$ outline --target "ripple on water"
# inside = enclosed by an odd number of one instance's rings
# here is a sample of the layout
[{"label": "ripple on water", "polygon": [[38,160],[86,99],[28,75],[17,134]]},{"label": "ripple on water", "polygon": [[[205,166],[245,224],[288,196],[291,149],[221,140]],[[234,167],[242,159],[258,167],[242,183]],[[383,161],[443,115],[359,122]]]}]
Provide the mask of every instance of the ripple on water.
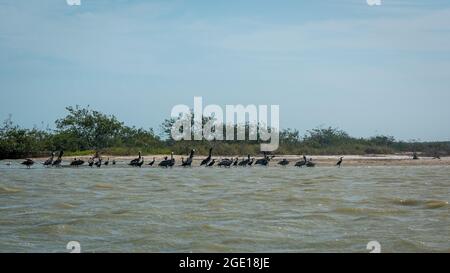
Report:
[{"label": "ripple on water", "polygon": [[109,190],[114,188],[113,185],[104,183],[100,183],[95,185],[91,188],[98,189]]},{"label": "ripple on water", "polygon": [[428,201],[425,203],[425,207],[428,209],[436,209],[444,207],[448,205],[449,203],[446,201],[434,200],[430,200],[432,201]]},{"label": "ripple on water", "polygon": [[78,206],[68,203],[60,203],[56,204],[56,207],[62,209],[73,209],[77,207]]},{"label": "ripple on water", "polygon": [[22,190],[17,188],[12,188],[1,186],[0,187],[0,194],[13,194],[22,192]]},{"label": "ripple on water", "polygon": [[373,216],[388,215],[403,214],[404,212],[405,211],[394,209],[383,209],[367,208],[347,207],[341,207],[343,208],[338,208],[333,211],[340,214],[355,215],[366,215]]},{"label": "ripple on water", "polygon": [[396,205],[404,206],[419,207],[425,208],[428,209],[436,209],[444,207],[450,204],[446,201],[440,200],[427,200],[407,199],[394,199],[392,203]]}]

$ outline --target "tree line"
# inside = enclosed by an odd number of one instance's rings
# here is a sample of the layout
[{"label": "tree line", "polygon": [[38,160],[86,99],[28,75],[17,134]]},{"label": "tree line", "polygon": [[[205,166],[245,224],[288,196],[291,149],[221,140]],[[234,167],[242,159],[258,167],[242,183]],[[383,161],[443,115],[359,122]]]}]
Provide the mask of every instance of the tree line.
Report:
[{"label": "tree line", "polygon": [[[215,153],[222,155],[242,155],[251,154],[255,155],[260,153],[260,141],[174,141],[171,136],[171,129],[175,119],[166,119],[161,125],[162,134],[158,134],[152,129],[146,129],[127,126],[113,115],[108,115],[86,107],[75,106],[66,108],[67,112],[66,116],[55,121],[55,129],[27,129],[14,124],[11,117],[5,120],[0,128],[0,159],[10,159],[30,157],[46,156],[53,151],[65,150],[66,154],[75,156],[90,155],[96,152],[112,155],[133,155],[140,151],[146,154],[167,154],[173,151],[176,154],[187,154],[194,146],[199,154],[207,154],[210,147],[214,147]],[[280,132],[280,147],[276,153],[281,154],[337,155],[352,154],[356,155],[371,154],[388,154],[412,152],[416,152],[431,156],[439,155],[444,156],[450,154],[450,142],[438,142],[398,141],[392,136],[376,136],[368,138],[354,138],[341,129],[329,127],[325,128],[321,127],[306,131],[302,136],[297,129],[285,129]],[[246,134],[251,128],[246,123],[245,128]],[[205,118],[203,122],[207,122],[209,118]]]}]

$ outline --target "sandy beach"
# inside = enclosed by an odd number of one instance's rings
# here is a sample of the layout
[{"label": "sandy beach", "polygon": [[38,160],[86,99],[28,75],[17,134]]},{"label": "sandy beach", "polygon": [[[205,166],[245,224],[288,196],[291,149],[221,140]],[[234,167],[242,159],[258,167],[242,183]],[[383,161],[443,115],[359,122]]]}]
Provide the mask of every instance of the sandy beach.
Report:
[{"label": "sandy beach", "polygon": [[[450,166],[450,157],[441,157],[441,159],[434,159],[431,157],[421,157],[417,160],[413,160],[410,155],[345,155],[344,157],[343,166]],[[334,166],[341,156],[335,155],[307,155],[308,159],[312,158],[315,163],[319,166]],[[302,160],[302,157],[297,155],[278,155],[271,161],[270,166],[278,166],[278,162],[284,159],[291,161],[289,166],[293,166],[298,161]],[[117,164],[125,164],[138,156],[120,156],[102,155],[103,160],[104,159],[116,160]],[[162,161],[167,155],[143,155],[147,163],[156,158],[156,162]],[[240,160],[244,158],[243,156],[212,156],[217,161],[227,158],[234,158],[239,157]],[[198,166],[200,163],[206,156],[200,155],[194,158],[193,166]],[[187,155],[175,155],[176,163],[177,166],[181,164],[182,158],[187,158]],[[63,157],[63,165],[64,165],[74,159],[74,157]],[[48,158],[34,158],[35,162],[43,162]],[[90,156],[80,156],[76,159],[88,160]],[[262,158],[260,154],[259,156],[253,156],[257,159]]]}]

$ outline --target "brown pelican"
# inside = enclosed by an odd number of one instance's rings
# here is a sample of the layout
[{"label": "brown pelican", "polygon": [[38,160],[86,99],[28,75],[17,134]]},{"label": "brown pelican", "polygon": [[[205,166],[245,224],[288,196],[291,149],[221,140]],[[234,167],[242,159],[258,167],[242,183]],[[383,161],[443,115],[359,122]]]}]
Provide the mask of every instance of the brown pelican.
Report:
[{"label": "brown pelican", "polygon": [[56,166],[57,167],[61,166],[62,161],[62,157],[64,153],[63,151],[60,151],[58,158],[52,163],[52,166]]},{"label": "brown pelican", "polygon": [[70,166],[74,166],[76,167],[80,166],[84,164],[84,161],[83,160],[79,160],[79,158],[77,161],[76,157],[70,164]]},{"label": "brown pelican", "polygon": [[154,156],[153,159],[149,164],[148,162],[148,166],[153,166],[156,161],[156,159]]},{"label": "brown pelican", "polygon": [[91,157],[88,162],[88,166],[90,167],[94,167],[93,166],[95,162],[93,158]]},{"label": "brown pelican", "polygon": [[247,166],[250,162],[250,156],[249,154],[247,159],[243,159],[242,161],[238,163],[238,166]]},{"label": "brown pelican", "polygon": [[137,167],[141,168],[144,163],[144,157],[141,157],[141,161],[136,164],[136,168]]},{"label": "brown pelican", "polygon": [[129,164],[131,166],[136,166],[136,164],[138,164],[141,160],[141,152],[139,152],[139,154],[138,158],[131,160]]},{"label": "brown pelican", "polygon": [[102,165],[102,158],[100,158],[96,161],[98,162],[95,162],[95,166],[98,168],[100,168]]},{"label": "brown pelican", "polygon": [[159,167],[167,168],[168,167],[173,167],[175,163],[175,160],[173,155],[175,154],[172,151],[171,155],[171,159],[167,159],[167,158],[166,156],[164,161],[163,159],[163,161],[159,163]]},{"label": "brown pelican", "polygon": [[255,163],[255,165],[267,166],[269,163],[275,156],[271,156],[269,157],[265,151],[264,153],[264,158],[262,159],[257,160]]},{"label": "brown pelican", "polygon": [[291,163],[286,159],[281,160],[283,161],[278,162],[278,165],[285,166],[289,165]]},{"label": "brown pelican", "polygon": [[213,148],[210,148],[209,152],[209,156],[201,162],[200,166],[206,165],[211,161]]},{"label": "brown pelican", "polygon": [[343,162],[344,157],[340,157],[339,161],[336,163],[336,167],[337,166],[340,168]]},{"label": "brown pelican", "polygon": [[232,159],[225,158],[227,159],[223,159],[218,165],[220,167],[230,167],[234,162],[234,160]]},{"label": "brown pelican", "polygon": [[314,167],[317,165],[311,161],[313,161],[313,160],[311,157],[310,160],[306,163],[306,167]]},{"label": "brown pelican", "polygon": [[188,159],[186,161],[182,160],[182,166],[185,167],[190,167],[192,164],[195,153],[195,149],[192,149],[190,153],[190,155]]},{"label": "brown pelican", "polygon": [[295,166],[297,167],[301,167],[306,166],[308,161],[305,155],[303,155],[303,160],[296,163]]},{"label": "brown pelican", "polygon": [[234,166],[238,166],[239,158],[237,157],[234,162],[233,165]]},{"label": "brown pelican", "polygon": [[31,168],[32,164],[33,166],[35,162],[31,159],[26,159],[26,160],[21,163],[21,164],[26,166],[27,168]]},{"label": "brown pelican", "polygon": [[250,162],[249,161],[248,166],[252,166],[254,164],[255,160],[255,158],[252,158]]},{"label": "brown pelican", "polygon": [[44,162],[43,165],[47,167],[52,165],[55,153],[53,152],[52,151],[51,157]]},{"label": "brown pelican", "polygon": [[206,167],[213,167],[215,165],[216,161],[214,158],[213,160],[206,165]]}]

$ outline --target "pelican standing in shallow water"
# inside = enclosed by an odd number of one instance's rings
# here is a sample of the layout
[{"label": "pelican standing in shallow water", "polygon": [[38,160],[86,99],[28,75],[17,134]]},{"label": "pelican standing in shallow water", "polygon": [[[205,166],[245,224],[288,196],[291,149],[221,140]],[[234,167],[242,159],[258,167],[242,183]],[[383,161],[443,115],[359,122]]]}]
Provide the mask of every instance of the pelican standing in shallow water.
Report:
[{"label": "pelican standing in shallow water", "polygon": [[239,159],[237,156],[233,164],[234,167],[238,166],[239,160]]},{"label": "pelican standing in shallow water", "polygon": [[188,159],[186,161],[182,160],[182,166],[185,167],[191,167],[195,153],[195,149],[192,149],[190,153],[190,155]]},{"label": "pelican standing in shallow water", "polygon": [[286,159],[281,160],[283,161],[278,162],[278,165],[285,166],[289,165],[291,163]]},{"label": "pelican standing in shallow water", "polygon": [[317,165],[314,163],[312,158],[311,157],[307,163],[306,162],[306,167],[311,167],[309,168],[314,167]]},{"label": "pelican standing in shallow water", "polygon": [[132,166],[136,166],[141,160],[142,156],[140,151],[139,153],[138,158],[131,160],[129,164],[128,165]]},{"label": "pelican standing in shallow water", "polygon": [[44,162],[43,165],[47,167],[52,165],[54,158],[55,154],[56,153],[52,152],[51,157]]},{"label": "pelican standing in shallow water", "polygon": [[84,164],[84,161],[76,158],[73,158],[75,159],[71,162],[70,166],[74,166],[76,167],[80,166]]},{"label": "pelican standing in shallow water", "polygon": [[141,168],[143,166],[144,162],[144,157],[141,157],[141,161],[136,164],[136,168],[137,167]]},{"label": "pelican standing in shallow water", "polygon": [[163,161],[159,163],[159,167],[167,168],[169,167],[173,167],[175,163],[174,155],[173,151],[171,154],[171,158],[169,160],[168,157],[165,157],[165,161],[164,159]]},{"label": "pelican standing in shallow water", "polygon": [[257,160],[255,163],[255,165],[267,166],[269,163],[275,156],[271,156],[269,157],[265,151],[264,153],[264,158],[262,159]]},{"label": "pelican standing in shallow water", "polygon": [[211,162],[206,165],[206,167],[213,167],[215,165],[216,161],[214,158]]},{"label": "pelican standing in shallow water", "polygon": [[200,166],[206,165],[211,162],[213,148],[210,148],[209,152],[209,156],[201,162]]},{"label": "pelican standing in shallow water", "polygon": [[154,156],[153,159],[149,164],[148,162],[148,166],[153,166],[156,161],[156,159]]},{"label": "pelican standing in shallow water", "polygon": [[250,163],[250,159],[251,157],[252,156],[248,155],[247,159],[243,159],[242,161],[238,163],[238,166],[244,167],[249,165],[248,164]]},{"label": "pelican standing in shallow water", "polygon": [[62,157],[64,153],[64,151],[60,151],[58,158],[52,163],[52,166],[59,167],[61,166],[62,161]]},{"label": "pelican standing in shallow water", "polygon": [[228,158],[221,160],[221,162],[217,165],[220,167],[230,167],[234,162],[234,160],[233,159],[229,159]]},{"label": "pelican standing in shallow water", "polygon": [[339,161],[336,163],[336,167],[337,166],[340,168],[343,162],[344,157],[340,157]]},{"label": "pelican standing in shallow water", "polygon": [[308,161],[305,155],[303,155],[303,160],[296,163],[295,165],[296,167],[300,167],[300,168],[306,165],[307,165]]},{"label": "pelican standing in shallow water", "polygon": [[94,167],[93,166],[95,162],[93,158],[91,157],[88,162],[88,166],[90,167]]},{"label": "pelican standing in shallow water", "polygon": [[33,166],[35,162],[31,159],[26,159],[26,160],[21,163],[21,164],[26,166],[27,168],[31,168],[32,164]]},{"label": "pelican standing in shallow water", "polygon": [[102,165],[102,158],[99,158],[97,162],[95,162],[95,166],[98,168],[100,168]]}]

